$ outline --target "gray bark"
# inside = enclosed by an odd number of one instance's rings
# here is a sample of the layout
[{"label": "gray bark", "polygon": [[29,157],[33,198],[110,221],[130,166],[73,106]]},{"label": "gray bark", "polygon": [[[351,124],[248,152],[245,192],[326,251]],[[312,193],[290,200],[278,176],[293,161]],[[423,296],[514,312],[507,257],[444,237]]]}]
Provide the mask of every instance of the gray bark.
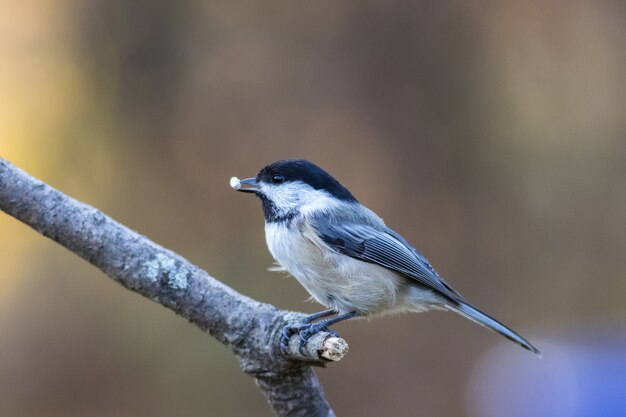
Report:
[{"label": "gray bark", "polygon": [[[291,340],[288,354],[283,354],[279,347],[279,333],[287,321],[303,316],[299,313],[283,311],[240,294],[215,279],[182,257],[156,244],[145,237],[118,223],[97,209],[75,200],[31,176],[0,157],[0,209],[33,228],[93,264],[118,283],[174,311],[214,337],[229,348],[237,356],[244,371],[254,377],[277,416],[313,416],[328,417],[335,416],[324,397],[323,390],[310,366],[327,362],[325,356],[338,360],[348,351],[344,340],[330,337],[329,333],[321,333],[310,339],[304,355],[298,352],[296,336]],[[339,352],[326,352],[339,344]]]}]

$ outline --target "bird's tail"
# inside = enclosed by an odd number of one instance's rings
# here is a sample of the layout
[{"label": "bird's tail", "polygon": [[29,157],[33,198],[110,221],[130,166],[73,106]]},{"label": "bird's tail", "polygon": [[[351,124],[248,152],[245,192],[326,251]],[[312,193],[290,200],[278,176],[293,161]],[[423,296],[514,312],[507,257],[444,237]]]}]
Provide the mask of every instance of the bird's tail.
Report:
[{"label": "bird's tail", "polygon": [[496,320],[469,304],[463,301],[457,301],[453,304],[447,304],[448,308],[477,323],[502,335],[512,341],[534,353],[541,357],[539,350],[535,348],[532,344],[512,330]]}]

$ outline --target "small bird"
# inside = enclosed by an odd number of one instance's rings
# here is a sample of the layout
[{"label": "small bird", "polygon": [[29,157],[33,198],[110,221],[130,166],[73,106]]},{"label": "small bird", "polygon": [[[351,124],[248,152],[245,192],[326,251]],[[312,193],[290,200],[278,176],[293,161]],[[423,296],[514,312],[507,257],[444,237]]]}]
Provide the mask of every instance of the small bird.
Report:
[{"label": "small bird", "polygon": [[532,344],[504,325],[471,305],[438,274],[426,258],[408,243],[402,236],[385,225],[380,217],[360,203],[349,191],[327,172],[307,160],[294,159],[277,161],[262,168],[255,177],[242,180],[233,177],[229,185],[238,191],[254,194],[261,199],[265,222],[265,235],[268,249],[280,267],[294,276],[313,298],[328,309],[287,325],[283,330],[281,342],[284,350],[292,334],[299,334],[301,350],[312,335],[323,330],[336,335],[328,326],[353,317],[371,317],[394,313],[445,310],[453,311],[502,335],[536,354],[540,353]]}]

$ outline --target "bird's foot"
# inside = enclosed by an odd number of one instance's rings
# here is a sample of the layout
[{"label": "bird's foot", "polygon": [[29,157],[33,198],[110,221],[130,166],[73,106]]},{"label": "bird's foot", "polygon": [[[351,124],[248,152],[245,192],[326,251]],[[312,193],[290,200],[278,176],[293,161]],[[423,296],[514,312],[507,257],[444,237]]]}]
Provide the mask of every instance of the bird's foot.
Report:
[{"label": "bird's foot", "polygon": [[300,352],[302,353],[307,342],[311,336],[321,330],[325,330],[334,335],[338,335],[333,331],[331,331],[326,327],[330,324],[326,321],[321,321],[317,323],[312,323],[316,320],[325,318],[336,314],[336,310],[330,309],[315,313],[307,316],[290,322],[282,329],[280,343],[282,352],[287,354],[290,339],[293,335],[298,334],[300,335]]},{"label": "bird's foot", "polygon": [[306,356],[306,345],[309,339],[314,335],[320,332],[326,332],[335,337],[339,337],[339,335],[336,331],[329,329],[324,321],[313,323],[307,318],[294,321],[288,324],[282,329],[280,342],[282,351],[286,354],[288,352],[289,342],[293,335],[298,334],[299,338],[299,350],[302,355]]}]

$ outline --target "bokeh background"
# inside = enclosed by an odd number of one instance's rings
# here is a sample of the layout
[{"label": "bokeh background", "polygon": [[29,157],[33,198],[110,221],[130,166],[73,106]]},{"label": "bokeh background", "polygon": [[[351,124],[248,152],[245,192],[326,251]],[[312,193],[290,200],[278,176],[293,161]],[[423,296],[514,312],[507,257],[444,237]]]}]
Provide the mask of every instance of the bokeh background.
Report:
[{"label": "bokeh background", "polygon": [[[326,168],[430,258],[441,274],[472,302],[529,338],[544,352],[543,360],[458,316],[439,312],[343,323],[336,327],[351,344],[351,354],[340,363],[317,371],[338,416],[622,416],[626,414],[626,2],[610,0],[474,2],[461,1],[302,1],[34,0],[4,1],[0,15],[0,154],[22,168],[179,253],[246,295],[284,308],[312,312],[319,309],[295,281],[265,270],[272,263],[264,243],[262,214],[257,200],[230,190],[230,176],[248,177],[270,161],[291,157],[307,158]],[[240,372],[235,358],[214,340],[165,309],[123,289],[87,263],[9,217],[0,214],[0,415],[10,417],[271,416],[253,380]]]}]

